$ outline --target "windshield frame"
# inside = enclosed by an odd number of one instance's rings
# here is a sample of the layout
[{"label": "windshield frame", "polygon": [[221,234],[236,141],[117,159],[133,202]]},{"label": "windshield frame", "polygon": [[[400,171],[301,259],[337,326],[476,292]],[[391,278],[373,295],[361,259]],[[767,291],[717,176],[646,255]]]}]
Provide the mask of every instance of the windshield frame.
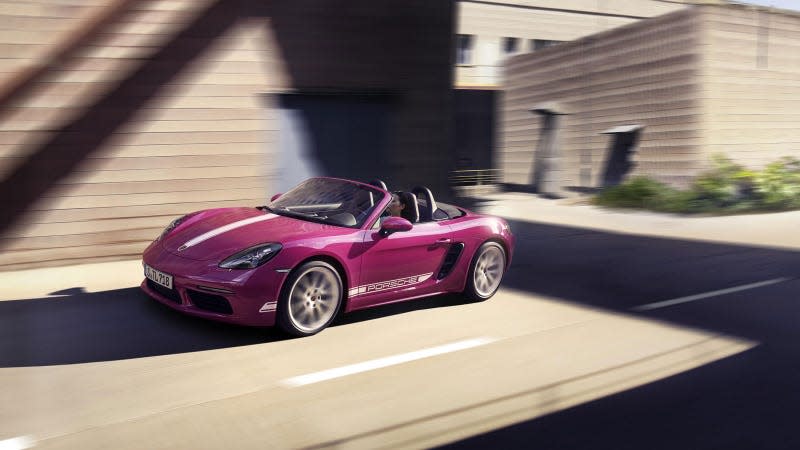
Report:
[{"label": "windshield frame", "polygon": [[389,193],[375,186],[350,180],[330,177],[314,177],[305,180],[269,203],[266,207],[268,211],[275,214],[302,220],[334,226],[358,229],[363,227],[378,210],[382,210],[381,205],[388,202],[386,199]]}]

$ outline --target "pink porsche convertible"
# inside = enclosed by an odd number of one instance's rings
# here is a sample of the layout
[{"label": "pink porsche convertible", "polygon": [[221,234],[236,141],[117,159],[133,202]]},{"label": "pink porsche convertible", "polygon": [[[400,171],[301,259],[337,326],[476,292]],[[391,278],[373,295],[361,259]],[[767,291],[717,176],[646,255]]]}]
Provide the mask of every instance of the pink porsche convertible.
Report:
[{"label": "pink porsche convertible", "polygon": [[404,217],[390,216],[388,208],[393,195],[382,182],[363,183],[335,178],[310,178],[282,195],[276,195],[268,206],[212,209],[192,213],[174,220],[143,252],[144,280],[140,286],[149,296],[180,312],[209,319],[251,326],[278,326],[290,334],[301,336],[316,334],[330,324],[341,310],[350,311],[444,293],[462,293],[473,300],[486,300],[495,293],[510,262],[514,246],[514,238],[506,221],[435,201],[429,188],[417,187],[404,197],[408,206]]}]

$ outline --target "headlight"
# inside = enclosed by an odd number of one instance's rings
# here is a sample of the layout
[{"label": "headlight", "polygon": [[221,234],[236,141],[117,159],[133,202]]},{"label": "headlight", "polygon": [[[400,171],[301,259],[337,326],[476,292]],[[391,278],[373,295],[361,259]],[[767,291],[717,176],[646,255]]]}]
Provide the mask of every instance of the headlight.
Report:
[{"label": "headlight", "polygon": [[267,262],[275,256],[281,250],[282,245],[278,243],[265,243],[249,248],[233,255],[220,262],[219,267],[227,269],[249,269],[257,267]]},{"label": "headlight", "polygon": [[172,221],[164,230],[159,236],[156,240],[158,241],[164,237],[168,234],[184,221],[188,216],[189,215],[185,215],[183,216],[178,218]]}]

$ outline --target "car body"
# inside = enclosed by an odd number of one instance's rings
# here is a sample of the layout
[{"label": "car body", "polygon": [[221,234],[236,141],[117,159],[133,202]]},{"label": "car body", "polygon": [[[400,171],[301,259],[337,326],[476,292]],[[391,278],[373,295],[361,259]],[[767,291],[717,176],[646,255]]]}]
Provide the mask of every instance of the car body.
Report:
[{"label": "car body", "polygon": [[145,279],[140,286],[149,296],[182,313],[224,322],[254,326],[279,326],[288,333],[300,336],[314,334],[325,328],[341,310],[347,312],[379,305],[446,293],[462,293],[476,300],[487,299],[495,293],[512,258],[514,238],[506,221],[435,201],[430,191],[423,187],[414,187],[414,217],[385,217],[392,195],[382,182],[371,184],[335,178],[309,178],[285,194],[275,196],[268,206],[211,209],[192,213],[175,220],[143,252]]}]

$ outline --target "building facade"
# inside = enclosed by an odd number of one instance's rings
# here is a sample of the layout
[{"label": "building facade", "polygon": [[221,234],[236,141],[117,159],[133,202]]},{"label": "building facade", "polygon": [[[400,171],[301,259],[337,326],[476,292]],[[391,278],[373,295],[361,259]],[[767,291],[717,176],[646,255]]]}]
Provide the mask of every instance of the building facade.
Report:
[{"label": "building facade", "polygon": [[502,100],[498,161],[505,183],[534,186],[554,194],[576,188],[594,188],[616,183],[629,176],[646,175],[677,186],[684,186],[698,173],[708,168],[713,154],[724,154],[749,167],[758,168],[783,156],[797,156],[800,151],[800,19],[798,13],[732,4],[694,6],[530,54],[515,57],[508,62],[504,94]]},{"label": "building facade", "polygon": [[456,180],[470,180],[474,183],[482,180],[497,181],[498,163],[496,159],[498,110],[500,93],[503,88],[503,70],[505,62],[513,56],[540,51],[555,45],[680,9],[686,6],[680,1],[638,0],[634,2],[621,0],[565,0],[557,2],[545,0],[512,0],[493,2],[474,0],[458,0],[457,5],[457,26],[454,44],[454,85],[456,89],[454,94],[455,110],[453,144],[453,166]]},{"label": "building facade", "polygon": [[569,41],[648,18],[665,14],[683,8],[683,2],[674,1],[644,0],[631,1],[619,0],[564,0],[557,2],[545,0],[509,0],[494,2],[475,0],[458,0],[458,14],[457,33],[455,45],[455,84],[458,88],[481,89],[495,89],[501,87],[503,76],[502,70],[505,60],[513,56],[540,50],[559,43]]},{"label": "building facade", "polygon": [[435,192],[445,188],[450,134],[454,5],[448,0],[281,0],[266,2],[251,0],[45,0],[0,3],[0,192],[0,270],[135,258],[171,219],[194,210],[235,205],[262,205],[275,193],[306,176],[320,174],[365,179],[382,178],[396,189],[426,183]]}]

